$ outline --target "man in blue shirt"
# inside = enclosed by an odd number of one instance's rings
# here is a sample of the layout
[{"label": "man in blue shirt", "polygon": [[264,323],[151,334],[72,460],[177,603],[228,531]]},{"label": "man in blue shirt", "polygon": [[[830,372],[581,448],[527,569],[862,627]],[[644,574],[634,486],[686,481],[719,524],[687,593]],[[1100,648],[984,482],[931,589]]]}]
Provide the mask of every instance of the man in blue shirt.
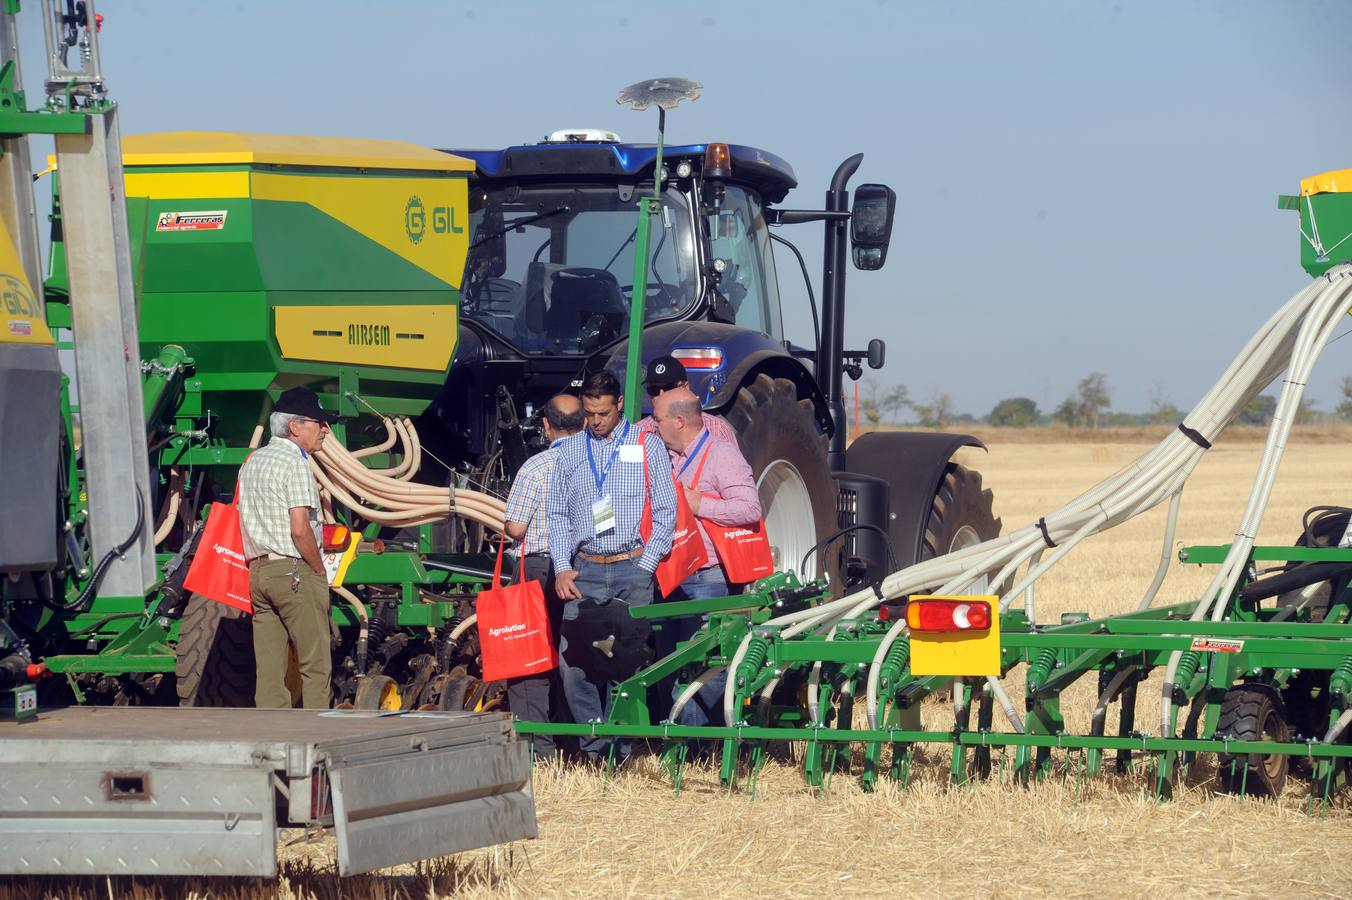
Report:
[{"label": "man in blue shirt", "polygon": [[[542,409],[542,429],[551,446],[526,460],[514,478],[505,509],[505,530],[508,537],[518,541],[517,551],[520,562],[520,581],[541,581],[553,633],[557,642],[561,623],[562,604],[554,590],[554,580],[548,549],[548,528],[545,503],[558,454],[557,447],[583,428],[584,418],[579,399],[562,393],[550,399]],[[524,721],[553,722],[553,707],[561,708],[558,672],[551,671],[542,674],[510,679],[507,687],[508,707],[515,717]],[[539,734],[530,738],[537,760],[553,758],[557,750],[553,735]]]},{"label": "man in blue shirt", "polygon": [[[623,397],[617,378],[606,370],[589,376],[583,384],[582,404],[588,427],[560,445],[546,501],[549,549],[555,572],[555,588],[564,605],[564,621],[577,621],[583,600],[603,605],[617,599],[636,606],[651,603],[654,597],[654,574],[660,561],[670,552],[675,521],[676,498],[671,466],[664,445],[657,437],[621,420]],[[561,663],[565,694],[575,721],[582,723],[605,720],[610,702],[610,683],[563,659]],[[591,758],[598,758],[610,747],[607,738],[584,738],[579,748]],[[646,500],[650,505],[652,531],[646,543],[639,533]],[[560,650],[567,650],[567,637],[563,639]]]}]

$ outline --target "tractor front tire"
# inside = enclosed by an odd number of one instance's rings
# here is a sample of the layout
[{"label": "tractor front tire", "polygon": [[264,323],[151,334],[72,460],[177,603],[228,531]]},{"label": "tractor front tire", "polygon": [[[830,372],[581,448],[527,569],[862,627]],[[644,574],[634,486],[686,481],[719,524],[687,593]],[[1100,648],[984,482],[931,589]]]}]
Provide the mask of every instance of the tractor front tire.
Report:
[{"label": "tractor front tire", "polygon": [[815,561],[809,560],[807,573],[799,569],[804,556],[817,544],[837,530],[836,490],[827,461],[827,438],[817,428],[813,401],[799,398],[794,382],[760,374],[738,390],[735,401],[725,416],[755,477],[776,570],[793,570],[806,580],[820,573],[828,556],[819,552]]},{"label": "tractor front tire", "polygon": [[251,618],[239,610],[198,595],[189,595],[180,623],[176,652],[176,688],[180,707],[253,707],[256,675]]}]

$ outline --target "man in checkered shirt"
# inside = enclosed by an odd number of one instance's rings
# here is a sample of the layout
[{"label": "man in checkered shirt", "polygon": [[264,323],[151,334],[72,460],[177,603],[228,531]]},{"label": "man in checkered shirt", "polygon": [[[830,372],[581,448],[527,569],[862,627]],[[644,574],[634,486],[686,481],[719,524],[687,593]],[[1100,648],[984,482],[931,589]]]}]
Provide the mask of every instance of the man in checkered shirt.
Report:
[{"label": "man in checkered shirt", "polygon": [[320,448],[337,416],[322,409],[314,392],[302,386],[282,392],[270,417],[271,443],[251,454],[239,472],[239,510],[244,553],[248,562],[253,613],[253,635],[257,674],[255,703],[258,708],[291,708],[293,699],[285,683],[289,642],[297,652],[304,708],[329,707],[331,666],[329,589],[320,551],[322,537],[318,496],[309,466],[309,456]]},{"label": "man in checkered shirt", "polygon": [[[660,561],[670,552],[675,522],[676,498],[670,460],[659,438],[621,420],[622,394],[617,378],[607,370],[590,375],[583,384],[582,403],[588,428],[561,444],[546,502],[549,533],[548,540],[558,594],[564,601],[564,622],[578,620],[584,599],[603,606],[616,599],[635,605],[647,605],[654,599],[654,574]],[[563,659],[561,665],[565,694],[575,721],[582,723],[605,718],[610,700],[610,683]],[[590,737],[579,741],[581,751],[597,759],[609,749],[609,739]],[[650,500],[652,532],[645,544],[639,533],[645,498]],[[569,648],[565,636],[560,649]]]},{"label": "man in checkered shirt", "polygon": [[[557,459],[559,444],[582,429],[584,419],[580,402],[575,396],[560,394],[548,401],[543,408],[543,429],[550,447],[529,458],[522,466],[513,480],[505,511],[505,528],[507,536],[519,542],[516,548],[521,563],[518,581],[539,580],[542,584],[552,631],[557,641],[560,629],[563,605],[554,589],[554,579],[548,548],[548,529],[545,501]],[[507,689],[508,705],[513,715],[524,721],[548,722],[554,720],[552,706],[561,705],[559,673],[553,671],[509,680]],[[537,759],[547,759],[555,754],[556,746],[552,735],[541,734],[530,737]]]}]

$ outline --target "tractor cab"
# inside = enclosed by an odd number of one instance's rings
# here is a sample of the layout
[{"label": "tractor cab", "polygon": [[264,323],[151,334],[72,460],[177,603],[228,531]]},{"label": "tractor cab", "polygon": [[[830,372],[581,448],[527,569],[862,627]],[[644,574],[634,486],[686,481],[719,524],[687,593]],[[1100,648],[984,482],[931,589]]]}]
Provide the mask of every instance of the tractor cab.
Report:
[{"label": "tractor cab", "polygon": [[[470,199],[471,241],[463,288],[462,315],[511,350],[528,357],[590,357],[615,345],[627,335],[639,197],[652,192],[656,147],[621,143],[612,132],[578,130],[557,132],[541,143],[491,151],[451,150],[475,161],[477,172]],[[661,203],[653,229],[645,302],[645,324],[703,319],[738,325],[782,340],[780,302],[764,204],[781,198],[796,183],[789,164],[763,151],[737,145],[697,144],[665,149]]]}]

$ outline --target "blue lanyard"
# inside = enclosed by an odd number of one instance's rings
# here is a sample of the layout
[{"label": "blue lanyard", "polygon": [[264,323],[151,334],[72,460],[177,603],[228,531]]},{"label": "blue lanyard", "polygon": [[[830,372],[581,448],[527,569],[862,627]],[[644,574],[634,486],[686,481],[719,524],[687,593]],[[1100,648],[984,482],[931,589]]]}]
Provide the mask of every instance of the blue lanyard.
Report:
[{"label": "blue lanyard", "polygon": [[609,459],[602,470],[598,470],[591,444],[596,440],[589,432],[586,444],[588,459],[596,485],[596,493],[598,498],[602,496],[604,483],[619,453],[620,448],[626,440],[629,430],[629,424],[626,420],[623,433],[617,438]]},{"label": "blue lanyard", "polygon": [[[709,436],[708,430],[705,430],[691,452],[687,456],[685,461],[676,474],[676,480],[679,481],[685,472],[698,456]],[[691,485],[692,488],[697,486]]]}]

